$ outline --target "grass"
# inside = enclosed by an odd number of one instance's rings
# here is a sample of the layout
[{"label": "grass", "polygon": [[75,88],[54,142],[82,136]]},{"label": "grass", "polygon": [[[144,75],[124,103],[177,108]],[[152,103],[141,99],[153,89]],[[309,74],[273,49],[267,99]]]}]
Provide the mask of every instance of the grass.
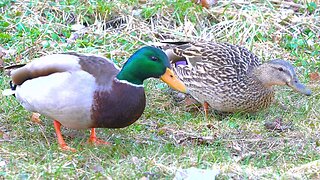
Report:
[{"label": "grass", "polygon": [[[64,128],[63,133],[69,146],[79,149],[76,153],[61,152],[58,148],[51,120],[42,117],[43,125],[30,121],[30,113],[24,110],[13,97],[0,97],[0,178],[11,179],[68,179],[72,178],[85,179],[140,179],[144,177],[151,179],[172,179],[177,169],[193,167],[205,169],[220,168],[219,179],[276,179],[281,178],[316,179],[320,177],[320,133],[320,89],[319,82],[309,78],[311,73],[320,73],[320,58],[319,25],[320,12],[319,5],[310,1],[283,1],[274,0],[249,2],[245,1],[220,1],[211,9],[205,9],[189,1],[182,0],[144,1],[135,1],[123,0],[107,2],[101,0],[80,2],[71,0],[67,1],[25,1],[5,0],[0,3],[0,46],[12,52],[4,58],[4,66],[27,62],[42,55],[67,51],[89,52],[104,55],[120,66],[137,49],[145,44],[167,39],[184,40],[204,40],[240,44],[250,49],[264,61],[274,58],[281,58],[289,60],[296,66],[299,78],[313,90],[313,95],[309,97],[302,96],[286,88],[278,88],[277,98],[288,110],[281,109],[276,105],[255,114],[236,114],[221,116],[212,112],[208,121],[205,121],[201,109],[195,110],[185,107],[184,103],[176,102],[166,87],[157,80],[149,80],[145,82],[147,101],[147,107],[142,117],[131,126],[121,129],[98,129],[98,136],[111,142],[113,146],[95,147],[85,144],[90,131],[77,131]],[[286,123],[292,123],[292,128],[284,131],[273,131],[265,128],[264,123],[280,117]],[[87,26],[86,32],[76,40],[69,42],[68,39],[73,33],[71,24],[83,24]],[[9,78],[2,71],[0,82],[0,89],[7,89]]]}]

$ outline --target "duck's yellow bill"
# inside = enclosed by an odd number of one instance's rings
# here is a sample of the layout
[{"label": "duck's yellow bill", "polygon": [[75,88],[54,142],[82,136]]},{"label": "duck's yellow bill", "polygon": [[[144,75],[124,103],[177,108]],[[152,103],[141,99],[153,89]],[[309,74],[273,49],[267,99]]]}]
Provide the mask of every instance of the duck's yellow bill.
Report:
[{"label": "duck's yellow bill", "polygon": [[172,88],[174,89],[182,92],[185,93],[187,92],[187,89],[183,82],[178,79],[173,72],[173,71],[168,68],[167,67],[165,74],[160,77],[161,80],[167,84]]}]

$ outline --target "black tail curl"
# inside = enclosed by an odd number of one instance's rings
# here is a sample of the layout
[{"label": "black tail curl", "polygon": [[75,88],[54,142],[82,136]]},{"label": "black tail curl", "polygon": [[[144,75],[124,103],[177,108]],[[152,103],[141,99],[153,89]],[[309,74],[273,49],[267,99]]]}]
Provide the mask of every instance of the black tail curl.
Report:
[{"label": "black tail curl", "polygon": [[13,82],[11,81],[9,82],[11,90],[16,90],[17,85],[13,84]]},{"label": "black tail curl", "polygon": [[[12,91],[16,90],[17,85],[13,84],[13,82],[11,81],[9,82],[11,90],[14,90]],[[11,94],[15,97],[16,97],[15,94]]]}]

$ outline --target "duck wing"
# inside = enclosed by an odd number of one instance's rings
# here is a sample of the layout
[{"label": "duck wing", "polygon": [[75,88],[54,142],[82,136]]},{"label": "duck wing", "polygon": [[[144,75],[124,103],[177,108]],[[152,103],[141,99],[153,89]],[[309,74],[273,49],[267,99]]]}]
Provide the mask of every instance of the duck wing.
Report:
[{"label": "duck wing", "polygon": [[72,53],[54,54],[41,57],[34,60],[30,63],[22,67],[11,72],[11,77],[14,84],[19,85],[23,84],[25,81],[36,78],[50,75],[56,73],[78,71],[84,71],[92,75],[96,80],[97,84],[111,85],[113,77],[119,72],[119,68],[115,66],[115,64],[106,58],[94,55],[78,54],[79,53],[70,52]]},{"label": "duck wing", "polygon": [[188,43],[181,43],[165,50],[170,59],[173,64],[173,67],[180,79],[187,83],[192,82],[200,86],[228,83],[237,81],[242,78],[247,76],[253,69],[261,64],[257,56],[256,56],[245,48],[238,46],[225,43],[224,44],[203,42],[190,42]]}]

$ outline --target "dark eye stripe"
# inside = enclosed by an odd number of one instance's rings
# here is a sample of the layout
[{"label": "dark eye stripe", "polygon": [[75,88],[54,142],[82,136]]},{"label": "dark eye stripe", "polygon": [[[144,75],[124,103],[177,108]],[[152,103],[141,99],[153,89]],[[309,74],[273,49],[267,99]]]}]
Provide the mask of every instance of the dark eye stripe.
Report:
[{"label": "dark eye stripe", "polygon": [[272,67],[279,71],[283,72],[290,76],[293,76],[292,72],[288,69],[287,68],[279,67]]}]

